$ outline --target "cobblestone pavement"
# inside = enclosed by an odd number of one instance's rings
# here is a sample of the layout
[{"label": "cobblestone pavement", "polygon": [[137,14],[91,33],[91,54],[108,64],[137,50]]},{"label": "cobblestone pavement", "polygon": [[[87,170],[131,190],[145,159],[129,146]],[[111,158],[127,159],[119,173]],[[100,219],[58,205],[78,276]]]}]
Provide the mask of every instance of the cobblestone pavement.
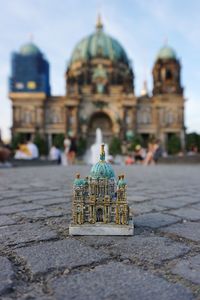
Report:
[{"label": "cobblestone pavement", "polygon": [[116,173],[123,172],[127,175],[129,203],[134,214],[135,232],[134,237],[69,237],[68,230],[71,214],[71,188],[73,178],[78,169],[83,176],[89,171],[89,167],[77,166],[64,168],[49,166],[50,167],[7,169],[0,169],[0,299],[35,299],[48,300],[57,299],[61,300],[68,299],[116,299],[146,299],[169,299],[179,300],[200,299],[200,166],[160,166],[148,167],[136,166],[124,168],[115,167]]}]

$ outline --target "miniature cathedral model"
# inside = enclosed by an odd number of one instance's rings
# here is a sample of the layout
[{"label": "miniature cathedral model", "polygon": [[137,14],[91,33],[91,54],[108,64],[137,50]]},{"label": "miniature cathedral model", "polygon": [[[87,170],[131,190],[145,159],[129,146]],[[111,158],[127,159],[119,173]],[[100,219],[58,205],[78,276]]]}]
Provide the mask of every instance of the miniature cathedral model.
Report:
[{"label": "miniature cathedral model", "polygon": [[100,160],[92,168],[89,176],[84,179],[80,179],[80,174],[77,174],[75,181],[74,179],[73,194],[73,209],[72,224],[70,225],[69,232],[72,235],[133,235],[133,223],[129,213],[129,207],[127,203],[127,199],[126,192],[127,186],[123,175],[120,176],[116,183],[115,175],[112,166],[105,161],[105,156],[104,145],[101,146]]}]

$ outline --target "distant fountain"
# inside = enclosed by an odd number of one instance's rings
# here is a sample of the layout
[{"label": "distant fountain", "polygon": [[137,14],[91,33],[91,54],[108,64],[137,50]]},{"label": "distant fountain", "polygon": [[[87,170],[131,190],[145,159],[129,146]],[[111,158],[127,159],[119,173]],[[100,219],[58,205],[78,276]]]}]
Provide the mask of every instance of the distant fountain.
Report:
[{"label": "distant fountain", "polygon": [[[86,162],[93,165],[99,161],[99,154],[101,146],[102,142],[103,144],[103,139],[102,132],[100,128],[97,128],[96,131],[96,137],[95,142],[90,148],[86,156]],[[108,146],[109,145],[105,144],[105,160],[107,160],[108,156]]]}]

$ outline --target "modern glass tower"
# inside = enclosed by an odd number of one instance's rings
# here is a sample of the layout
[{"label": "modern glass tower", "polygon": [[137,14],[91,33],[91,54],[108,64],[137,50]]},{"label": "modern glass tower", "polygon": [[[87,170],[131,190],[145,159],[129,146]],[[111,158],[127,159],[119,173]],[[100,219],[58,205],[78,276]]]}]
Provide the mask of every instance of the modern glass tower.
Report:
[{"label": "modern glass tower", "polygon": [[42,53],[36,45],[32,43],[28,43],[21,47],[19,52],[17,54],[16,52],[12,54],[11,69],[11,76],[9,82],[9,91],[12,92],[21,92],[19,93],[26,92],[30,93],[39,92],[43,92],[49,96],[50,94],[49,71],[49,63],[44,57]]}]

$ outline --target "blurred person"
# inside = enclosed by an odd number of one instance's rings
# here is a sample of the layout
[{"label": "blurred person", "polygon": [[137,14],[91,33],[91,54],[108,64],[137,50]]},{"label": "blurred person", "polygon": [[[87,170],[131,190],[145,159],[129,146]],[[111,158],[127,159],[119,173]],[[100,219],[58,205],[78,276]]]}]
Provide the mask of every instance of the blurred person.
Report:
[{"label": "blurred person", "polygon": [[69,139],[68,135],[66,135],[63,143],[64,145],[64,154],[63,161],[63,165],[67,165],[68,163],[68,156],[71,144],[71,140]]},{"label": "blurred person", "polygon": [[14,156],[15,159],[31,159],[31,153],[27,146],[27,142],[22,142],[22,143],[18,145]]},{"label": "blurred person", "polygon": [[76,138],[74,137],[72,137],[71,139],[70,150],[69,148],[68,159],[68,163],[70,164],[74,164],[75,162],[77,150]]},{"label": "blurred person", "polygon": [[160,157],[161,159],[163,152],[162,148],[160,144],[160,140],[156,140],[156,141],[153,147],[154,148],[153,159],[155,163],[157,163]]},{"label": "blurred person", "polygon": [[61,160],[61,151],[54,145],[52,145],[52,146],[49,153],[49,159],[53,161],[57,161],[58,164],[60,164]]},{"label": "blurred person", "polygon": [[126,157],[125,161],[125,165],[133,165],[135,161],[131,154],[130,154]]},{"label": "blurred person", "polygon": [[188,156],[193,156],[198,154],[198,147],[196,145],[192,145],[190,149],[187,153]]},{"label": "blurred person", "polygon": [[126,155],[127,153],[127,145],[125,141],[123,141],[121,147],[122,155]]},{"label": "blurred person", "polygon": [[137,144],[139,145],[136,145],[134,153],[135,162],[139,162],[140,163],[144,160],[145,156],[145,150],[140,146],[142,145]]},{"label": "blurred person", "polygon": [[31,159],[38,159],[39,157],[39,153],[37,145],[32,142],[32,140],[29,140],[27,144],[28,150],[29,150],[31,155]]},{"label": "blurred person", "polygon": [[114,164],[114,158],[110,153],[107,158],[107,160],[110,164]]},{"label": "blurred person", "polygon": [[154,144],[150,143],[148,145],[148,149],[147,154],[145,158],[143,164],[144,162],[144,166],[145,165],[155,164],[153,156],[154,156],[155,149]]},{"label": "blurred person", "polygon": [[9,159],[11,155],[11,153],[10,149],[7,148],[4,144],[2,140],[0,138],[0,163],[1,163],[5,164]]},{"label": "blurred person", "polygon": [[179,151],[177,155],[179,157],[183,157],[184,156],[184,152],[183,151]]}]

